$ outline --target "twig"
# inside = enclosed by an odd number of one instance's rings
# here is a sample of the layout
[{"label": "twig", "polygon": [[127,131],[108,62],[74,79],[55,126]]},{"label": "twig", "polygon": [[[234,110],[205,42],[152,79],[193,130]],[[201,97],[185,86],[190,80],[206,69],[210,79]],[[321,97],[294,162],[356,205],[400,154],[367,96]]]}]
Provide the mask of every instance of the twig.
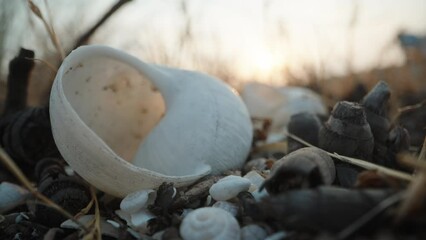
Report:
[{"label": "twig", "polygon": [[94,187],[93,186],[90,188],[92,200],[91,202],[94,202],[95,206],[95,214],[93,219],[89,224],[90,232],[89,232],[81,239],[86,240],[91,240],[96,238],[98,240],[102,240],[102,236],[100,224],[100,215],[98,199],[97,198]]},{"label": "twig", "polygon": [[55,47],[60,57],[62,61],[65,57],[65,53],[55,32],[52,25],[51,27],[48,22],[45,19],[39,8],[34,4],[32,0],[28,0],[28,3],[31,10],[43,23],[45,28],[47,31],[51,40]]},{"label": "twig", "polygon": [[425,137],[422,147],[422,148],[418,157],[418,161],[422,163],[425,163],[426,161],[426,137]]},{"label": "twig", "polygon": [[22,185],[30,191],[36,198],[40,200],[44,203],[56,210],[60,213],[66,217],[70,219],[78,225],[86,232],[88,231],[86,227],[84,225],[74,218],[74,216],[60,206],[36,190],[31,183],[26,177],[23,173],[10,157],[4,150],[1,146],[0,148],[0,159],[9,171],[20,181]]},{"label": "twig", "polygon": [[402,222],[408,215],[414,212],[418,209],[424,204],[423,200],[426,196],[426,192],[424,187],[426,183],[426,164],[424,156],[426,151],[426,138],[425,138],[421,152],[417,160],[413,157],[409,155],[405,155],[401,160],[404,164],[410,165],[417,168],[416,177],[414,181],[410,184],[406,193],[405,199],[398,210],[396,221],[398,223]]},{"label": "twig", "polygon": [[[388,168],[372,163],[368,162],[364,160],[353,158],[337,154],[338,153],[331,153],[321,149],[322,150],[326,152],[329,156],[334,157],[334,158],[347,163],[358,166],[365,169],[372,170],[376,170],[377,172],[381,172],[387,175],[404,180],[408,181],[412,181],[413,177],[410,175],[403,172]],[[314,147],[319,149],[319,148],[288,132],[285,132],[286,135],[299,142],[307,146]]]},{"label": "twig", "polygon": [[402,107],[398,109],[398,113],[404,113],[408,111],[412,111],[422,107],[426,105],[426,100],[424,100],[421,102],[416,104],[403,107]]},{"label": "twig", "polygon": [[393,122],[397,119],[403,114],[407,112],[414,111],[424,106],[426,106],[426,100],[424,100],[421,102],[413,105],[403,106],[405,107],[398,108],[397,113],[393,118],[394,121]]},{"label": "twig", "polygon": [[105,13],[103,17],[93,26],[86,32],[78,38],[74,47],[72,48],[75,49],[80,46],[86,44],[89,39],[100,26],[109,18],[119,9],[125,4],[133,0],[120,0],[114,5],[113,5],[109,11]]},{"label": "twig", "polygon": [[337,235],[337,239],[345,239],[349,237],[362,227],[364,226],[375,217],[379,214],[381,213],[388,208],[397,203],[403,198],[404,194],[404,192],[399,192],[397,193],[392,195],[382,201],[376,206],[369,211],[343,230]]}]

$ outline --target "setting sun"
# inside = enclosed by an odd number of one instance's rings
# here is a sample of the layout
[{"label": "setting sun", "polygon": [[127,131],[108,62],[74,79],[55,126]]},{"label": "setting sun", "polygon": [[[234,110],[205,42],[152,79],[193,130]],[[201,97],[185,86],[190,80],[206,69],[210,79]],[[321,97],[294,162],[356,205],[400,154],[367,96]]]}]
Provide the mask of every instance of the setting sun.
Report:
[{"label": "setting sun", "polygon": [[253,61],[255,69],[259,74],[264,75],[270,75],[277,66],[281,64],[282,63],[278,63],[274,58],[273,55],[267,52],[260,52],[260,53],[256,55],[253,57]]}]

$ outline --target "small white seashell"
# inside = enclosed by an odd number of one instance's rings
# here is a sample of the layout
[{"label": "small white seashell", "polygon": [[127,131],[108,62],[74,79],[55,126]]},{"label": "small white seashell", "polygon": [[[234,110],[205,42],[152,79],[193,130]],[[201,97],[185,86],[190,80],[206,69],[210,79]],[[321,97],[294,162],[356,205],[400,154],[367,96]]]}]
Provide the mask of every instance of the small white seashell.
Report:
[{"label": "small white seashell", "polygon": [[214,207],[222,209],[228,212],[235,217],[236,215],[237,217],[239,206],[235,204],[227,201],[218,201],[211,206]]},{"label": "small white seashell", "polygon": [[164,182],[173,182],[176,187],[185,186],[210,173],[217,174],[229,169],[241,167],[249,153],[252,137],[252,126],[248,112],[244,104],[234,90],[221,81],[205,74],[160,66],[146,63],[121,51],[107,47],[91,45],[78,48],[65,58],[58,72],[53,85],[50,98],[50,113],[53,136],[60,152],[64,158],[75,171],[91,184],[101,190],[115,196],[123,197],[130,193],[143,189],[154,189]]},{"label": "small white seashell", "polygon": [[115,212],[119,217],[127,222],[127,225],[130,225],[131,223],[131,218],[130,216],[131,214],[122,210],[116,210]]},{"label": "small white seashell", "polygon": [[133,229],[143,233],[147,231],[147,225],[149,220],[153,218],[155,218],[155,216],[145,209],[142,209],[137,212],[130,214],[124,211],[120,210],[116,210],[115,213],[121,218],[127,222],[127,225]]},{"label": "small white seashell", "polygon": [[147,205],[153,203],[156,197],[156,191],[152,190],[153,189],[149,189],[147,190],[143,190],[132,193],[128,195],[121,201],[120,205],[120,209],[128,213],[134,213],[143,208]]},{"label": "small white seashell", "polygon": [[247,106],[250,116],[255,117],[272,119],[271,132],[281,132],[288,124],[292,115],[302,112],[309,112],[315,114],[327,115],[327,109],[322,100],[321,96],[309,89],[300,87],[289,87],[289,86],[278,88],[259,83],[247,83],[244,87],[241,95]]},{"label": "small white seashell", "polygon": [[260,201],[264,198],[268,196],[269,196],[269,194],[266,189],[262,189],[262,191],[258,192],[260,191],[257,191],[251,192],[252,195],[255,200],[255,201],[259,202]]},{"label": "small white seashell", "polygon": [[180,226],[180,234],[184,240],[197,240],[201,239],[208,240],[229,240],[240,239],[240,230],[239,225],[237,221],[231,214],[224,210],[217,208],[207,207],[203,207],[195,210],[188,214],[187,218],[184,218]]},{"label": "small white seashell", "polygon": [[209,192],[213,199],[217,201],[225,201],[235,197],[241,192],[243,191],[247,191],[250,187],[251,183],[248,179],[242,177],[230,175],[219,180],[217,183],[213,184],[209,190]]},{"label": "small white seashell", "polygon": [[[119,238],[119,233],[117,228],[112,224],[107,221],[103,218],[100,219],[100,224],[101,232],[103,235],[115,238]],[[74,229],[80,229],[80,225],[79,227],[75,222],[69,219],[65,221],[60,225],[61,228]],[[77,219],[78,221],[84,225],[86,225],[94,219],[94,215],[84,215]]]},{"label": "small white seashell", "polygon": [[131,227],[141,232],[145,232],[149,229],[147,229],[148,221],[151,219],[155,218],[155,215],[154,215],[147,210],[143,209],[135,213],[131,214],[130,218],[131,218]]},{"label": "small white seashell", "polygon": [[250,192],[254,192],[254,191],[258,190],[265,180],[265,178],[260,175],[257,171],[253,170],[244,175],[243,177],[247,179],[251,182],[251,185],[248,191]]},{"label": "small white seashell", "polygon": [[0,213],[2,213],[12,209],[17,206],[25,202],[26,199],[30,196],[28,191],[25,189],[15,184],[7,182],[1,182],[0,187]]},{"label": "small white seashell", "polygon": [[268,235],[267,231],[262,227],[256,224],[249,224],[251,225],[247,225],[241,228],[241,240],[261,240],[265,239]]}]

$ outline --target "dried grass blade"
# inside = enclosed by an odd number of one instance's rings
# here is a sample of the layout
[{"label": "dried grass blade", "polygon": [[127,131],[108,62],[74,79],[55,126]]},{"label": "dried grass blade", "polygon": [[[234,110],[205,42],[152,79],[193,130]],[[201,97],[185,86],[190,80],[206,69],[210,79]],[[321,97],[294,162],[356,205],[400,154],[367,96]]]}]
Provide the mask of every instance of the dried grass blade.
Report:
[{"label": "dried grass blade", "polygon": [[31,183],[26,177],[24,174],[15,163],[2,147],[0,147],[0,160],[13,175],[20,181],[23,186],[27,189],[38,199],[50,207],[56,210],[66,217],[70,219],[81,227],[86,232],[87,232],[87,228],[81,223],[77,220],[76,221],[75,217],[60,206],[36,190]]},{"label": "dried grass blade", "polygon": [[49,25],[49,24],[43,16],[40,10],[37,6],[38,5],[34,4],[32,0],[28,0],[28,2],[30,9],[43,23],[49,35],[49,36],[57,51],[60,56],[60,57],[62,61],[65,57],[65,53],[55,32],[52,26]]},{"label": "dried grass blade", "polygon": [[95,215],[93,220],[88,224],[88,228],[90,229],[90,232],[86,233],[82,238],[84,240],[91,240],[93,239],[102,240],[102,234],[100,224],[101,217],[100,216],[99,205],[98,200],[96,195],[95,190],[92,186],[91,189],[91,193],[92,199],[91,203],[93,201],[95,205]]},{"label": "dried grass blade", "polygon": [[419,209],[424,205],[424,201],[423,201],[426,197],[426,191],[425,187],[426,181],[426,165],[425,161],[426,143],[426,138],[425,138],[423,146],[418,158],[416,159],[410,155],[405,155],[401,158],[402,162],[412,166],[417,167],[418,172],[417,173],[414,180],[409,186],[406,192],[405,199],[398,210],[396,220],[397,223],[401,222],[409,215]]},{"label": "dried grass blade", "polygon": [[399,192],[392,195],[380,202],[380,203],[365,214],[350,225],[344,229],[337,235],[337,239],[346,239],[352,235],[357,231],[364,226],[375,217],[393,205],[399,202],[403,198],[404,194],[403,192]]},{"label": "dried grass blade", "polygon": [[53,72],[56,74],[57,73],[57,69],[50,63],[42,59],[34,58],[25,58],[27,59],[40,62],[45,65]]},{"label": "dried grass blade", "polygon": [[[364,160],[353,158],[337,154],[338,153],[332,153],[325,151],[328,155],[337,159],[344,162],[366,169],[371,170],[375,170],[377,171],[393,177],[407,181],[412,181],[413,177],[410,175],[403,172],[388,168],[372,163],[368,162]],[[299,142],[307,146],[318,148],[298,137],[288,132],[285,132],[286,135]]]}]

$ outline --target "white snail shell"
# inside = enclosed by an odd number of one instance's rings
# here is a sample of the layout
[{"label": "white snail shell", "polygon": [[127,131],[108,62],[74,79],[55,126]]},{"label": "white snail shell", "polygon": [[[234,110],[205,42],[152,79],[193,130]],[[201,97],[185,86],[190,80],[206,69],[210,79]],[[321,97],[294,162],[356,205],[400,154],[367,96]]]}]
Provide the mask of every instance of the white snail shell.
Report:
[{"label": "white snail shell", "polygon": [[272,120],[271,132],[275,132],[280,131],[284,128],[286,128],[292,115],[302,112],[307,112],[315,114],[326,115],[327,113],[327,109],[320,95],[309,89],[300,87],[292,87],[288,86],[279,88],[260,83],[249,83],[244,86],[242,93],[242,97],[248,108],[249,113],[252,117],[263,118],[267,118]]},{"label": "white snail shell", "polygon": [[201,239],[208,240],[229,240],[240,239],[240,229],[239,225],[237,221],[231,214],[224,210],[218,208],[208,207],[204,207],[195,210],[189,213],[183,220],[180,226],[180,234],[184,240],[197,240]]},{"label": "white snail shell", "polygon": [[137,190],[157,188],[162,182],[173,182],[176,187],[187,185],[210,173],[216,173],[241,166],[249,152],[252,136],[252,128],[248,112],[244,104],[232,89],[222,82],[205,74],[164,67],[145,63],[136,58],[118,50],[103,46],[85,46],[74,50],[63,62],[58,72],[53,85],[50,100],[50,111],[53,135],[59,150],[64,158],[75,171],[93,185],[103,191],[113,195],[122,197]]},{"label": "white snail shell", "polygon": [[246,191],[250,188],[251,183],[250,180],[242,177],[230,175],[221,179],[216,183],[211,186],[209,190],[211,197],[217,201],[225,201],[235,197],[241,192]]},{"label": "white snail shell", "polygon": [[231,214],[233,217],[237,216],[239,208],[238,205],[227,201],[218,201],[212,205],[212,207],[219,208],[224,210]]},{"label": "white snail shell", "polygon": [[251,225],[247,225],[241,228],[241,240],[263,240],[268,236],[268,232],[262,227],[256,224],[249,224]]},{"label": "white snail shell", "polygon": [[[102,235],[107,236],[114,238],[119,238],[120,235],[117,227],[115,227],[112,223],[107,220],[103,219],[105,218],[100,218],[100,227]],[[65,221],[60,225],[61,228],[70,229],[81,229],[81,227],[72,220],[70,219],[69,219]],[[95,215],[83,215],[77,219],[79,222],[86,226],[93,222],[95,218]]]},{"label": "white snail shell", "polygon": [[145,189],[147,190],[143,190],[132,193],[128,195],[121,201],[120,205],[120,209],[130,214],[136,212],[141,209],[145,207],[149,204],[153,203],[156,197],[156,191],[155,191],[151,189]]}]

